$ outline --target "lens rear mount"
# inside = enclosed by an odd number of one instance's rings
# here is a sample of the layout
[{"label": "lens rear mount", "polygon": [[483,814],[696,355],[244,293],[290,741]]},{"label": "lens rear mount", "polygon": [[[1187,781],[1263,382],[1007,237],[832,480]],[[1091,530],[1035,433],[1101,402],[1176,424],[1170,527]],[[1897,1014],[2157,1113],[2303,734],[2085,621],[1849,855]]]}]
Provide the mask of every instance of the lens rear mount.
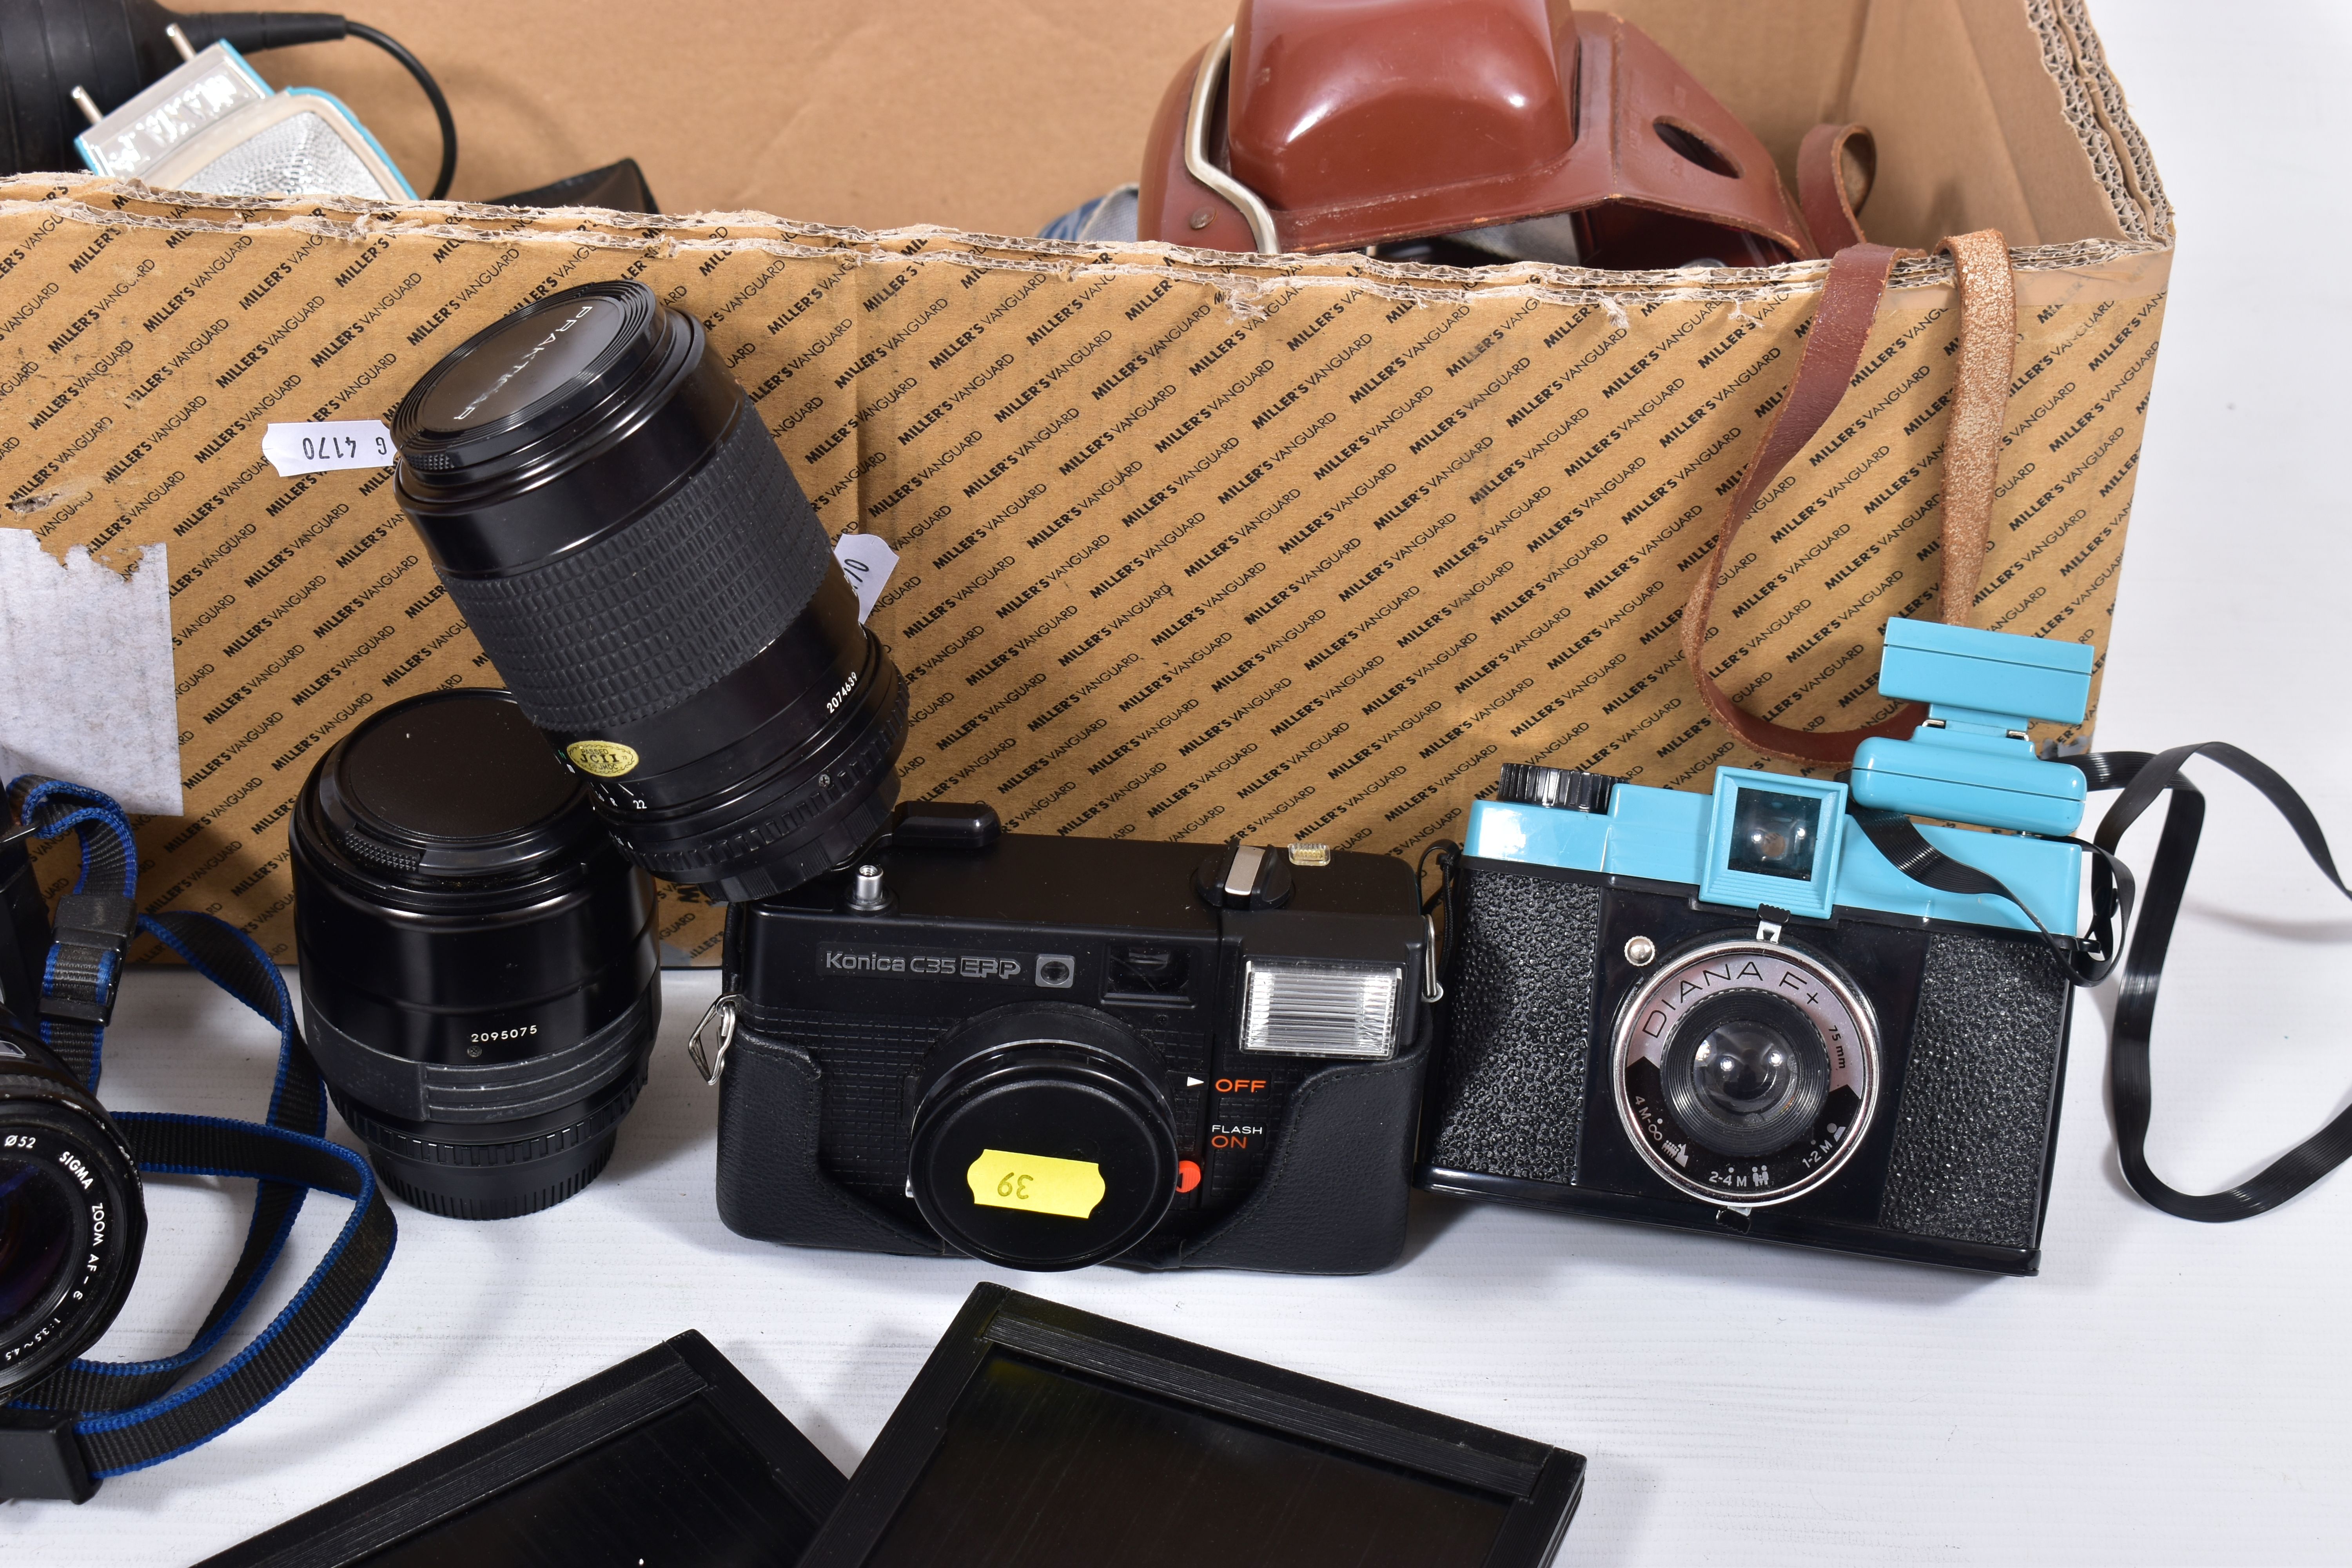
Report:
[{"label": "lens rear mount", "polygon": [[[331,1088],[337,1111],[368,1147],[372,1163],[385,1186],[412,1205],[442,1217],[493,1221],[535,1214],[577,1194],[601,1173],[614,1153],[619,1124],[632,1108],[646,1079],[646,1052],[640,1051],[627,1072],[574,1107],[527,1120],[483,1126],[408,1121],[383,1115]],[[487,1140],[465,1134],[494,1134]]]},{"label": "lens rear mount", "polygon": [[694,756],[694,763],[657,772],[650,762],[623,776],[594,782],[596,810],[633,860],[663,879],[692,887],[719,902],[744,901],[786,891],[847,862],[885,826],[898,795],[894,763],[907,736],[908,698],[904,681],[877,638],[857,623],[854,595],[836,567],[812,597],[808,606],[766,649],[698,695],[653,718],[592,734],[549,731],[558,746],[616,744],[643,758]]}]

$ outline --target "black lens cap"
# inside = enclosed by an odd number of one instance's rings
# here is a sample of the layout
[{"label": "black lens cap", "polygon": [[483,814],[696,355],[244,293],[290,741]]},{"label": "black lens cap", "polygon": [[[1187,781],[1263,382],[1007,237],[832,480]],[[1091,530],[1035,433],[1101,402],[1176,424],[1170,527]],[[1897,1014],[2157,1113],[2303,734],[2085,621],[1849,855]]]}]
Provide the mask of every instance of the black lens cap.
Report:
[{"label": "black lens cap", "polygon": [[678,318],[661,310],[650,289],[633,280],[586,284],[557,293],[503,317],[452,351],[416,383],[395,411],[391,426],[403,460],[414,475],[429,483],[462,476],[468,481],[505,470],[518,456],[640,392],[675,353]]},{"label": "black lens cap", "polygon": [[339,848],[371,868],[424,875],[483,876],[523,870],[596,830],[586,786],[564,768],[510,695],[502,690],[462,688],[420,695],[387,709],[361,726],[320,764],[319,804]]},{"label": "black lens cap", "polygon": [[1163,1217],[1173,1200],[1178,1172],[1172,1115],[1148,1070],[1149,1053],[1121,1024],[1089,1008],[1035,1003],[983,1014],[948,1042],[917,1112],[911,1142],[910,1185],[925,1221],[959,1252],[1008,1267],[1038,1271],[1076,1268],[1115,1257],[1141,1240]]}]

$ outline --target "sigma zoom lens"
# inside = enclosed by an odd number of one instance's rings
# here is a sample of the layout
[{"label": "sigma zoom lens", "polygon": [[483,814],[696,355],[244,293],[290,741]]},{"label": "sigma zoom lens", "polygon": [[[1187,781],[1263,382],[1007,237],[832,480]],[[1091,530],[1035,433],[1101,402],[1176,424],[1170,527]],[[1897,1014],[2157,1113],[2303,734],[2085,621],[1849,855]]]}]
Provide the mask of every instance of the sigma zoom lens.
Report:
[{"label": "sigma zoom lens", "polygon": [[145,1212],[136,1161],[100,1104],[53,1053],[0,1012],[0,1402],[79,1355],[115,1318],[137,1273],[145,1230]]},{"label": "sigma zoom lens", "polygon": [[460,1218],[500,1219],[544,1209],[586,1186],[610,1158],[617,1128],[643,1085],[660,1007],[652,879],[627,862],[592,811],[587,787],[556,760],[509,694],[480,688],[421,694],[370,718],[322,756],[299,797],[289,828],[305,1037],[341,1114],[367,1146],[380,1178],[400,1197],[431,1213]]},{"label": "sigma zoom lens", "polygon": [[593,787],[597,809],[629,857],[658,876],[730,902],[783,891],[848,859],[882,827],[898,792],[893,765],[906,735],[906,688],[878,641],[859,624],[854,597],[811,507],[746,398],[692,318],[663,308],[641,283],[604,282],[576,287],[520,308],[460,345],[417,381],[394,414],[399,501],[423,536],[438,574],[527,715]]}]

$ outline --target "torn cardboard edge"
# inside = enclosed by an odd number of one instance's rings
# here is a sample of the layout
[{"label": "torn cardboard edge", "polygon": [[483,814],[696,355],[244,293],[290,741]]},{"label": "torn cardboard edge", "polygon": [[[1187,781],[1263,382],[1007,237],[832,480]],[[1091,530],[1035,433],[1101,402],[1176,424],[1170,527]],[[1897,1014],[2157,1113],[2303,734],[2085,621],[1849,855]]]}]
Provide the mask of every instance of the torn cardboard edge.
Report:
[{"label": "torn cardboard edge", "polygon": [[[1827,261],[1795,261],[1773,268],[1613,271],[1528,261],[1469,269],[1379,260],[1356,253],[1264,257],[1135,240],[1113,246],[971,233],[923,225],[874,232],[803,224],[751,210],[651,217],[575,208],[517,217],[517,210],[454,203],[417,203],[394,207],[332,197],[251,198],[228,206],[192,194],[154,191],[137,181],[82,180],[37,186],[0,183],[0,217],[27,210],[91,226],[152,227],[167,233],[285,231],[364,244],[395,235],[466,242],[500,241],[670,254],[755,252],[793,259],[914,254],[922,249],[996,268],[1056,272],[1110,267],[1195,276],[1245,292],[1286,283],[1334,282],[1442,301],[1466,296],[1517,292],[1574,303],[1627,298],[1752,299],[1818,291]],[[2072,270],[2170,247],[2169,233],[2149,239],[2093,239],[2011,248],[2011,264],[2019,272]],[[1933,255],[1897,263],[1896,286],[1949,279],[1949,258]]]}]

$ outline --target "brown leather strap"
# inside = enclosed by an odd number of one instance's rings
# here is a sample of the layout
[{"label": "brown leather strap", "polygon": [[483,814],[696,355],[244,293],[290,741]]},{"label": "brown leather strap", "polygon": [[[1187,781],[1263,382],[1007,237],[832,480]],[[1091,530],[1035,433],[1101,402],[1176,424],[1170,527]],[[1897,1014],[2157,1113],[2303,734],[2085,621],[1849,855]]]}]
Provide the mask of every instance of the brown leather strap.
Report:
[{"label": "brown leather strap", "polygon": [[1944,238],[1937,247],[1954,258],[1961,305],[1953,407],[1946,427],[1941,501],[1944,568],[1941,616],[1949,625],[1969,625],[1990,539],[1990,520],[2018,338],[2014,281],[2005,238],[1994,229]]},{"label": "brown leather strap", "polygon": [[1875,140],[1865,125],[1824,123],[1814,127],[1802,141],[1797,161],[1800,206],[1819,254],[1828,256],[1866,241],[1857,211],[1866,201],[1876,173]]},{"label": "brown leather strap", "polygon": [[[1925,718],[1925,708],[1912,703],[1886,721],[1858,730],[1811,732],[1768,722],[1738,709],[1707,669],[1706,637],[1723,563],[1759,499],[1827,421],[1849,390],[1895,259],[1918,253],[1864,243],[1836,254],[1792,384],[1730,505],[1711,553],[1694,586],[1680,624],[1682,650],[1708,711],[1748,746],[1764,752],[1811,763],[1850,763],[1858,742],[1874,735],[1906,735]],[[2014,294],[2005,240],[1989,229],[1941,242],[1956,259],[1961,310],[1957,379],[1944,449],[1942,611],[1948,623],[1968,624],[1989,536],[1989,517],[2016,339]]]}]

